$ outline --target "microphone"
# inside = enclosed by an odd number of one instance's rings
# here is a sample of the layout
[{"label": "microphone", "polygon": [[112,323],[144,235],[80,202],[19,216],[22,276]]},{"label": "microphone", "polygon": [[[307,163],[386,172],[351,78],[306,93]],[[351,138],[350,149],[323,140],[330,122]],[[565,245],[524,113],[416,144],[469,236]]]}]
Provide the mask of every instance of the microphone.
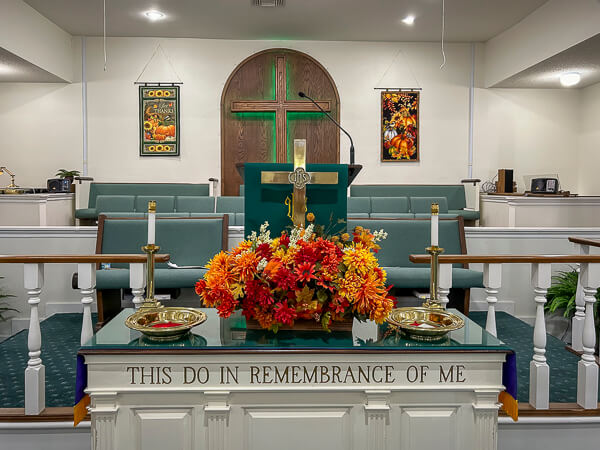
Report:
[{"label": "microphone", "polygon": [[301,91],[297,94],[302,98],[306,98],[312,102],[322,112],[342,131],[347,135],[350,140],[350,164],[354,166],[354,148],[353,141],[350,135],[342,127],[329,113],[322,109],[320,105],[310,97],[305,94],[305,93]]}]

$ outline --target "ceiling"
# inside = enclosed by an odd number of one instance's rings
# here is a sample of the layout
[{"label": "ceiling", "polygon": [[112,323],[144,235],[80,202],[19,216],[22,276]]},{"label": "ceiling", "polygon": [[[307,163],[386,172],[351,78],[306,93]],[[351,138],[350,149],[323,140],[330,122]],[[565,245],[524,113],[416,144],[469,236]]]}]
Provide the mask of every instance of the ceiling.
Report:
[{"label": "ceiling", "polygon": [[493,87],[514,88],[560,88],[559,75],[562,73],[575,71],[581,73],[581,81],[574,88],[582,88],[600,82],[600,34],[599,34],[549,58],[501,82]]},{"label": "ceiling", "polygon": [[0,47],[0,82],[24,82],[57,83],[64,83],[64,80],[46,71],[24,59]]},{"label": "ceiling", "polygon": [[[255,7],[250,0],[107,0],[107,36],[138,36],[238,39],[393,41],[439,41],[441,34],[442,0],[285,0],[283,8]],[[484,42],[512,26],[546,2],[546,0],[446,0],[446,41],[451,42]],[[72,35],[102,35],[102,0],[24,0],[33,8]],[[141,13],[151,9],[160,10],[167,15],[166,19],[151,24]],[[399,21],[410,13],[416,17],[413,27],[405,25]]]}]

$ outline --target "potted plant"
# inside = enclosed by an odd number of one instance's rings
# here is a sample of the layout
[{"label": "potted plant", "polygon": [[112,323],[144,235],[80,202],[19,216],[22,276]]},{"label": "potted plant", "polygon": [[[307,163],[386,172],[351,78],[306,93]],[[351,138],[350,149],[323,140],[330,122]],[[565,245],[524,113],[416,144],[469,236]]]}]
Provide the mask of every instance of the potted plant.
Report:
[{"label": "potted plant", "polygon": [[[576,298],[578,278],[578,273],[576,269],[558,272],[552,279],[552,286],[548,289],[547,298],[547,302],[545,306],[546,311],[553,313],[562,312],[563,317],[569,319],[569,325],[575,313],[576,307]],[[595,296],[597,300],[594,304],[594,309],[595,325],[597,333],[600,325],[600,319],[598,315],[598,306],[600,298],[600,289]]]},{"label": "potted plant", "polygon": [[59,169],[55,175],[56,176],[62,179],[66,179],[70,181],[70,187],[71,185],[70,191],[74,193],[74,186],[73,181],[74,177],[79,176],[80,176],[80,171],[76,170],[73,170]]}]

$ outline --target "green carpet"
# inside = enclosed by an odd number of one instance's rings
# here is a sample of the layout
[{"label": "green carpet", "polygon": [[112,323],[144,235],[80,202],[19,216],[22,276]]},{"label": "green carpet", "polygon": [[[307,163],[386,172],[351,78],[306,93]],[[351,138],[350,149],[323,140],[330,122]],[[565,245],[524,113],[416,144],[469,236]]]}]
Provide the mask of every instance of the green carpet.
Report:
[{"label": "green carpet", "polygon": [[[41,323],[42,337],[42,359],[46,369],[46,403],[47,407],[69,406],[73,405],[76,361],[76,353],[79,347],[82,314],[57,314]],[[0,408],[24,407],[24,370],[27,364],[27,331],[23,330],[0,344]],[[529,396],[529,364],[532,358],[533,348],[532,342],[533,328],[524,322],[503,312],[498,312],[496,319],[499,338],[515,350],[517,357],[518,383],[518,401],[526,404]],[[576,402],[577,356],[565,350],[563,342],[553,336],[547,335],[547,357],[550,368],[550,402]],[[469,317],[481,326],[485,326],[486,312],[471,312]],[[93,318],[94,324],[97,318],[94,314]]]},{"label": "green carpet", "polygon": [[[529,402],[529,365],[533,355],[533,327],[522,321],[504,312],[496,312],[496,321],[498,337],[515,351],[517,359],[518,387],[518,401],[522,403]],[[577,365],[579,357],[565,349],[565,343],[554,336],[547,335],[546,354],[547,362],[550,367],[550,402],[556,402],[563,403],[576,402],[577,392]],[[481,326],[485,327],[487,312],[470,312],[469,318]]]},{"label": "green carpet", "polygon": [[[41,358],[46,370],[46,407],[73,406],[76,363],[76,354],[80,344],[82,314],[74,313],[72,314],[56,314],[41,322],[42,346]],[[28,336],[28,330],[24,330],[0,343],[0,408],[7,408],[24,407],[24,371],[27,366],[28,356],[27,340]],[[98,320],[95,313],[92,317],[94,323]]]}]

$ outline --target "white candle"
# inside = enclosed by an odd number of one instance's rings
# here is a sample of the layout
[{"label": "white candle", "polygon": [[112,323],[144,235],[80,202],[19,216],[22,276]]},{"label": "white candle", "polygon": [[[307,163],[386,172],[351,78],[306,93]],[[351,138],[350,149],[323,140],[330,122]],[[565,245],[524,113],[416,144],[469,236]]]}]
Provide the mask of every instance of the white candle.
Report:
[{"label": "white candle", "polygon": [[149,203],[148,218],[148,245],[154,245],[155,243],[155,222],[156,216],[155,205],[153,208]]},{"label": "white candle", "polygon": [[438,228],[439,220],[439,216],[436,214],[432,214],[431,217],[431,246],[437,246],[439,245],[438,240],[438,236],[439,232]]}]

